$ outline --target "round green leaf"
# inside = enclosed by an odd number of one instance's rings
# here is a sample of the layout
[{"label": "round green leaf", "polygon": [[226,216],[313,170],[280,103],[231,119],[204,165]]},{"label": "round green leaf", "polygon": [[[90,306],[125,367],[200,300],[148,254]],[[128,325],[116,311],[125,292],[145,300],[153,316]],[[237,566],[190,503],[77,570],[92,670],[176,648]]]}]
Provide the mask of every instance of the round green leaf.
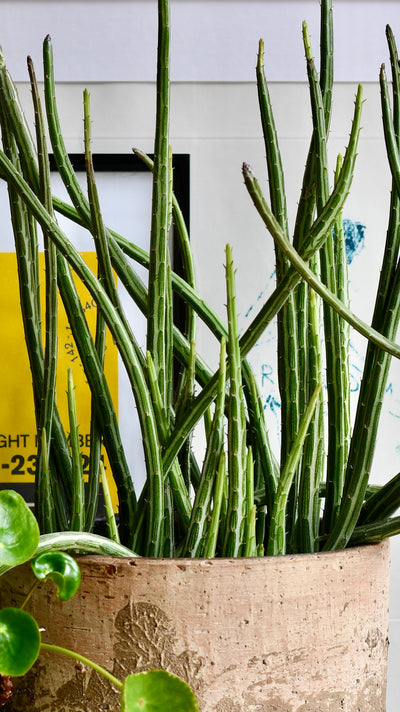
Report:
[{"label": "round green leaf", "polygon": [[199,712],[195,696],[190,687],[178,677],[164,670],[154,670],[130,675],[125,679],[121,695],[121,712],[172,712]]},{"label": "round green leaf", "polygon": [[38,656],[40,648],[40,634],[38,626],[34,618],[26,611],[15,608],[5,608],[0,611],[0,674],[8,676],[20,676],[25,675],[35,662]]},{"label": "round green leaf", "polygon": [[2,490],[0,493],[0,566],[16,566],[28,560],[35,554],[39,540],[39,528],[35,518],[22,496],[12,490]]},{"label": "round green leaf", "polygon": [[36,557],[31,563],[32,568],[37,578],[41,580],[45,580],[49,578],[57,585],[59,600],[69,600],[76,592],[80,585],[81,575],[79,567],[76,561],[69,554],[59,551],[45,552]]}]

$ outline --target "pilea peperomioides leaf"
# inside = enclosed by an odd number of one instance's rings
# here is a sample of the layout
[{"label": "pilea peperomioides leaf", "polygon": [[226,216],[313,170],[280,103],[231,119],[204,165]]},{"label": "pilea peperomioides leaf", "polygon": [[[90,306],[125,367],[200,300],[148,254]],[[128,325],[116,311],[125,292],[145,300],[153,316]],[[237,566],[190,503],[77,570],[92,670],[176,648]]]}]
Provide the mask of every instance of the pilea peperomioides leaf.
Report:
[{"label": "pilea peperomioides leaf", "polygon": [[70,599],[76,592],[80,586],[81,575],[79,567],[75,560],[67,553],[60,551],[51,551],[38,555],[31,563],[31,565],[36,577],[41,580],[51,579],[57,586],[59,599],[64,601]]},{"label": "pilea peperomioides leaf", "polygon": [[172,712],[198,712],[198,707],[195,696],[190,688],[183,680],[164,670],[154,670],[130,675],[124,680],[121,696],[121,712]]},{"label": "pilea peperomioides leaf", "polygon": [[35,662],[39,654],[40,648],[40,633],[39,628],[35,620],[30,614],[23,610],[15,608],[5,608],[0,611],[0,674],[4,676],[21,676],[26,674]]},{"label": "pilea peperomioides leaf", "polygon": [[39,528],[36,520],[22,496],[12,490],[2,490],[0,493],[0,566],[16,566],[30,559],[36,552],[39,541]]}]

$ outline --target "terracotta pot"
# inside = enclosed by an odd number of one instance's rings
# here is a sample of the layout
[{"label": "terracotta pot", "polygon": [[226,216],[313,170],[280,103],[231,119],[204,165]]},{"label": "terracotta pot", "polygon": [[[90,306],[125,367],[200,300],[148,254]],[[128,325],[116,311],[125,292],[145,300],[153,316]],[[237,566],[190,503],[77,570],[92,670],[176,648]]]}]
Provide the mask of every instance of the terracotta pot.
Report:
[{"label": "terracotta pot", "polygon": [[[194,689],[202,712],[339,712],[385,712],[388,615],[389,544],[378,544],[333,553],[252,559],[188,560],[120,559],[90,556],[79,558],[83,576],[80,594],[65,604],[56,600],[50,585],[41,586],[30,603],[30,609],[45,629],[43,640],[75,649],[111,670],[118,677],[148,668],[165,668],[183,677]],[[17,691],[8,709],[16,712],[90,712],[119,709],[118,696],[109,683],[87,668],[66,658],[42,653],[35,667],[35,672],[16,682]],[[1,580],[1,603],[19,602],[29,586],[26,568],[22,567]]]}]

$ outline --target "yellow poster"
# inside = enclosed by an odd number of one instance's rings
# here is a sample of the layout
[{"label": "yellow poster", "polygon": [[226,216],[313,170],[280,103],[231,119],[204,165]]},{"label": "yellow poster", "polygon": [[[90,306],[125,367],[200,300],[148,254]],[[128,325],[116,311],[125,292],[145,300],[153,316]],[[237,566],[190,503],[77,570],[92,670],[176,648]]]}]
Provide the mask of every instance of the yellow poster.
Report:
[{"label": "yellow poster", "polygon": [[[36,463],[36,429],[30,368],[25,344],[19,296],[16,256],[13,252],[0,253],[1,302],[0,307],[0,366],[2,374],[0,421],[0,483],[19,490],[29,500],[32,495]],[[81,448],[84,472],[88,473],[90,438],[90,393],[80,359],[62,303],[59,297],[58,318],[58,348],[56,402],[66,434],[69,435],[67,401],[67,374],[69,366],[73,369]],[[105,365],[107,377],[115,409],[117,410],[118,384],[118,361],[117,350],[108,331],[107,336]],[[96,314],[96,304],[80,281],[76,280],[77,287],[90,329],[94,333]],[[96,272],[96,257],[94,253],[81,253],[89,266]],[[44,255],[40,253],[40,268],[42,275],[44,268]]]}]

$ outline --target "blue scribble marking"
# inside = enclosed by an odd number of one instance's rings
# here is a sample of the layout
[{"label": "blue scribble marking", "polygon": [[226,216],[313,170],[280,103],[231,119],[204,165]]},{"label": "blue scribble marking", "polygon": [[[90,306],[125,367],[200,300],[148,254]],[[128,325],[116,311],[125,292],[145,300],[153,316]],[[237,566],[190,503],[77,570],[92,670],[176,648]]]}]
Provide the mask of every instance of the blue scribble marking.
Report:
[{"label": "blue scribble marking", "polygon": [[388,412],[393,418],[400,419],[400,401],[398,397],[396,397],[395,390],[392,382],[390,381],[385,390],[385,394],[389,394],[390,400],[390,407],[388,410]]},{"label": "blue scribble marking", "polygon": [[265,411],[268,407],[274,414],[281,408],[281,404],[275,397],[270,394],[266,399],[265,402],[264,409]]},{"label": "blue scribble marking", "polygon": [[273,384],[275,382],[274,381],[272,377],[273,373],[273,369],[271,365],[269,364],[263,364],[261,367],[261,386],[265,388],[265,380],[266,380]]},{"label": "blue scribble marking", "polygon": [[357,254],[358,255],[365,245],[365,234],[366,226],[358,221],[353,221],[349,219],[343,219],[343,227],[345,238],[346,252],[349,265]]},{"label": "blue scribble marking", "polygon": [[357,392],[360,388],[360,383],[362,375],[362,369],[358,367],[353,361],[350,365],[350,391],[353,393]]}]

